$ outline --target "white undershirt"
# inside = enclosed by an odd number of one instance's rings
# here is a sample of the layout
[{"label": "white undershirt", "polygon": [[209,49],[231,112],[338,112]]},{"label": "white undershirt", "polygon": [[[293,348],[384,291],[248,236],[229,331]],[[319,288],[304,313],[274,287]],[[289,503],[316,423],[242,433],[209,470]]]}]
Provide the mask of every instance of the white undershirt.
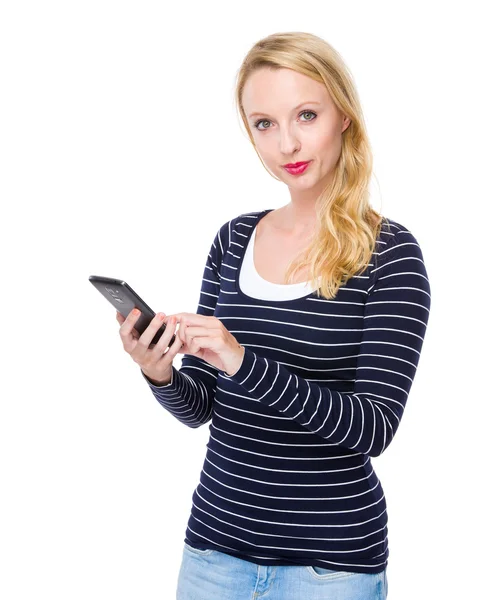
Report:
[{"label": "white undershirt", "polygon": [[256,226],[250,237],[248,245],[246,249],[239,276],[239,284],[241,291],[247,295],[260,299],[267,300],[288,300],[303,297],[315,290],[310,285],[309,281],[292,284],[279,284],[270,282],[261,277],[255,269],[254,260],[254,243],[256,232]]}]

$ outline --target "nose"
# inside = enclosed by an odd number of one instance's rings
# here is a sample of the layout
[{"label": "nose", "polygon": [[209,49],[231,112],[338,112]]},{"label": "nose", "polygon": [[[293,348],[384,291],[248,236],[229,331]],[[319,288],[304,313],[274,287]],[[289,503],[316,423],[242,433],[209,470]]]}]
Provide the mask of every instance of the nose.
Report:
[{"label": "nose", "polygon": [[292,156],[300,147],[300,143],[298,138],[296,134],[292,128],[290,126],[286,127],[280,127],[280,151],[282,155]]}]

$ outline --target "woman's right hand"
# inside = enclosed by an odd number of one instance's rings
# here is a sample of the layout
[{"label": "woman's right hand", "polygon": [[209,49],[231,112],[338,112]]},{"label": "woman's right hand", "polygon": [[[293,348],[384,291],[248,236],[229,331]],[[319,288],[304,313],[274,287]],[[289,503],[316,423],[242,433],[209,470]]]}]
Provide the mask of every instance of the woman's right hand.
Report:
[{"label": "woman's right hand", "polygon": [[[145,375],[156,385],[164,385],[170,382],[172,375],[172,363],[175,356],[184,343],[177,334],[175,340],[166,353],[165,351],[175,331],[176,320],[175,316],[168,317],[162,313],[157,313],[148,326],[140,336],[134,326],[141,313],[135,314],[131,311],[125,319],[117,310],[117,319],[121,326],[119,332],[124,349],[139,366]],[[152,339],[165,321],[167,321],[165,329],[157,343],[150,346]]]}]

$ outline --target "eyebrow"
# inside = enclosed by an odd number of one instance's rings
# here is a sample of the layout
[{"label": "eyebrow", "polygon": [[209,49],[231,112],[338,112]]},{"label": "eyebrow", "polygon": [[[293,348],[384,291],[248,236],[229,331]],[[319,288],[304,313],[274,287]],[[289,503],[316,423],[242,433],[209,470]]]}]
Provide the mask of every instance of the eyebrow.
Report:
[{"label": "eyebrow", "polygon": [[[319,105],[322,103],[315,101],[311,101],[307,102],[303,102],[298,105],[293,109],[294,111],[305,105],[312,104]],[[249,115],[249,118],[252,118],[254,116],[269,116],[268,114],[259,112],[254,112]]]}]

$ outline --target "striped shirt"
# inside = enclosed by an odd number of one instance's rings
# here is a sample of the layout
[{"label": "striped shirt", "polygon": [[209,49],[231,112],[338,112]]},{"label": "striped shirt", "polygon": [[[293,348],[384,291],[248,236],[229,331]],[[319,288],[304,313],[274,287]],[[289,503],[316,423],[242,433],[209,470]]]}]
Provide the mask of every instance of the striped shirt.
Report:
[{"label": "striped shirt", "polygon": [[198,549],[213,549],[261,565],[310,565],[340,571],[375,573],[383,571],[388,564],[387,509],[383,489],[370,460],[386,451],[398,428],[417,368],[429,317],[430,287],[421,249],[415,237],[406,227],[388,218],[382,225],[372,259],[365,271],[342,284],[335,299],[318,298],[312,289],[290,299],[262,299],[241,288],[243,260],[256,225],[270,210],[242,214],[223,224],[213,240],[204,271],[197,313],[218,318],[245,349],[240,368],[230,376],[192,355],[184,353],[180,369],[174,368],[171,383],[157,387],[141,372],[157,401],[177,419],[192,429],[210,422],[206,455],[193,499],[184,542]]}]

